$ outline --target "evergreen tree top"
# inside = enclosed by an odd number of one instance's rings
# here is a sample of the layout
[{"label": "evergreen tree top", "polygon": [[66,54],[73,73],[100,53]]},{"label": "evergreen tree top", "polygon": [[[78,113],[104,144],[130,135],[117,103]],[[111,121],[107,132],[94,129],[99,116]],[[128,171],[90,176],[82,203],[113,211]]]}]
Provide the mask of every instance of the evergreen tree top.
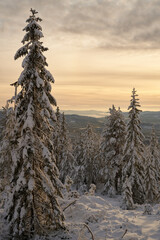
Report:
[{"label": "evergreen tree top", "polygon": [[39,13],[34,9],[31,8],[30,10],[32,14],[26,21],[26,22],[30,22],[34,20],[38,22],[39,20],[41,23],[42,19],[38,17],[36,18],[35,14]]},{"label": "evergreen tree top", "polygon": [[139,100],[137,97],[139,95],[135,92],[137,92],[134,87],[132,93],[131,97],[130,106],[127,108],[130,109],[129,114],[129,120],[127,124],[127,132],[125,148],[125,152],[129,152],[133,150],[135,150],[132,152],[136,153],[136,150],[138,154],[142,154],[144,151],[144,143],[143,145],[144,136],[142,132],[140,124],[141,122],[139,117],[139,113],[143,111],[137,108],[140,107]]},{"label": "evergreen tree top", "polygon": [[116,121],[124,120],[124,118],[122,114],[122,111],[121,111],[119,106],[118,111],[114,105],[113,104],[111,109],[110,107],[109,110],[110,115],[107,116],[107,120],[106,125],[107,129],[110,125],[110,127],[114,127],[111,125],[115,125]]},{"label": "evergreen tree top", "polygon": [[[48,65],[45,60],[46,60],[42,53],[43,52],[48,50],[49,49],[42,46],[42,42],[38,41],[43,37],[44,37],[42,31],[42,27],[38,24],[39,20],[41,23],[42,19],[34,15],[38,13],[36,10],[31,9],[32,15],[25,21],[28,23],[26,27],[22,30],[25,31],[26,31],[26,33],[22,41],[23,45],[24,43],[25,45],[19,49],[15,55],[14,59],[16,60],[18,58],[26,55],[28,56],[24,61],[22,64],[22,67],[24,67],[28,61],[28,59],[31,54],[33,59],[33,51],[37,51],[39,60],[41,60],[41,64],[43,64],[43,66],[48,66]],[[28,42],[26,45],[25,42]]]},{"label": "evergreen tree top", "polygon": [[102,142],[101,147],[106,149],[104,150],[107,151],[108,151],[107,149],[116,149],[118,152],[120,148],[119,146],[121,145],[122,147],[122,142],[121,144],[122,138],[124,141],[125,132],[126,124],[125,126],[124,117],[120,109],[121,108],[116,109],[114,105],[111,106],[113,107],[109,109],[111,115],[107,116],[107,121],[102,133]]},{"label": "evergreen tree top", "polygon": [[[43,52],[48,50],[48,48],[45,48],[40,40],[43,36],[42,29],[38,22],[43,20],[36,16],[38,12],[32,8],[30,13],[32,13],[26,22],[29,24],[23,29],[26,33],[22,41],[23,45],[17,52],[15,55],[15,60],[21,57],[25,56],[22,63],[23,70],[17,82],[13,83],[13,86],[18,87],[16,86],[21,86],[21,91],[17,94],[16,101],[17,108],[15,110],[16,116],[20,117],[23,112],[22,110],[24,102],[28,104],[25,105],[25,110],[28,108],[27,116],[31,118],[30,110],[32,112],[35,108],[36,105],[38,105],[37,112],[38,108],[41,113],[41,117],[46,117],[46,121],[51,118],[55,122],[55,115],[53,110],[51,106],[52,105],[56,106],[56,102],[55,98],[51,94],[51,83],[54,83],[54,79],[52,75],[46,68],[48,65],[46,61],[46,57],[43,54]],[[25,99],[22,103],[21,99]]]},{"label": "evergreen tree top", "polygon": [[57,105],[56,111],[55,115],[56,114],[57,121],[60,121],[60,115],[61,115],[59,107]]},{"label": "evergreen tree top", "polygon": [[32,16],[33,16],[38,13],[37,11],[31,8],[30,12],[31,11],[32,12]]},{"label": "evergreen tree top", "polygon": [[109,108],[109,112],[111,115],[115,113],[116,113],[117,110],[116,109],[114,105],[112,105],[112,108]]},{"label": "evergreen tree top", "polygon": [[137,109],[137,107],[141,107],[141,105],[139,103],[139,99],[137,98],[138,96],[137,92],[136,94],[137,90],[136,92],[135,88],[133,88],[130,102],[130,107],[129,105],[128,110],[131,109],[133,110],[134,108],[136,111],[137,112],[141,112],[142,110]]},{"label": "evergreen tree top", "polygon": [[92,135],[93,137],[94,133],[91,125],[89,124],[87,124],[87,126],[85,130],[85,133],[84,134],[91,137]]}]

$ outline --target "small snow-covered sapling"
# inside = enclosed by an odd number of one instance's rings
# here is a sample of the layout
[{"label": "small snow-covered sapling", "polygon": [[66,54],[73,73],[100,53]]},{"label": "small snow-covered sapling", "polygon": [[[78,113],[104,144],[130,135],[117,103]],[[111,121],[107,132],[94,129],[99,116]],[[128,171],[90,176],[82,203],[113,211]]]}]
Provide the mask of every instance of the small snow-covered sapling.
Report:
[{"label": "small snow-covered sapling", "polygon": [[151,205],[149,204],[145,204],[144,206],[144,210],[143,215],[152,215],[153,209]]},{"label": "small snow-covered sapling", "polygon": [[89,195],[93,195],[91,196],[95,195],[96,185],[95,184],[91,184],[90,187],[89,191]]}]

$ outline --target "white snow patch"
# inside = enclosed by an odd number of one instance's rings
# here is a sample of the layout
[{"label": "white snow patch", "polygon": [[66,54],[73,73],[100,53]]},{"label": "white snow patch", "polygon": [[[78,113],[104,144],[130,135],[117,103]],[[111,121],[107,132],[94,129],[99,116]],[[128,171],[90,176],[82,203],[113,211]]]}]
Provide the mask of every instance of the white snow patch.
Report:
[{"label": "white snow patch", "polygon": [[29,180],[28,185],[28,189],[31,191],[34,189],[35,183],[34,179],[31,177]]},{"label": "white snow patch", "polygon": [[[73,206],[73,204],[64,211],[65,217],[65,222],[68,232],[51,233],[49,237],[47,237],[48,240],[59,240],[63,239],[76,240],[88,240],[92,239],[90,234],[87,229],[84,225],[85,224],[90,228],[94,236],[94,240],[121,240],[119,239],[128,240],[160,240],[160,215],[156,213],[160,210],[160,204],[154,205],[152,215],[144,215],[144,206],[138,205],[135,210],[122,210],[120,207],[122,199],[119,195],[115,199],[102,196],[96,196],[82,195],[76,202]],[[76,199],[69,199],[71,200],[64,199],[62,208],[63,208]],[[0,231],[4,225],[4,223],[2,220],[2,210],[0,210]],[[41,240],[46,238],[44,237],[40,237],[36,236],[35,240]],[[25,214],[23,208],[21,214]],[[1,233],[0,235],[0,239],[6,239],[1,237]],[[7,237],[7,230],[5,230]],[[4,230],[3,235],[4,237]]]},{"label": "white snow patch", "polygon": [[87,224],[92,231],[95,238],[95,240],[107,240],[105,239],[119,240],[123,238],[125,240],[160,240],[160,229],[159,224],[160,216],[156,216],[156,209],[159,205],[156,205],[152,215],[143,215],[144,210],[143,206],[139,206],[136,210],[122,210],[120,207],[121,201],[121,197],[115,198],[110,198],[102,196],[86,196],[82,195],[77,201],[75,205],[72,205],[65,211],[66,221],[68,227],[72,233],[72,237],[71,239],[75,240],[82,234],[83,237],[79,239],[91,239],[91,236],[88,231],[84,226],[84,223]]},{"label": "white snow patch", "polygon": [[42,78],[41,79],[39,75],[36,71],[35,77],[36,75],[36,85],[38,88],[43,87],[44,87],[44,82]]}]

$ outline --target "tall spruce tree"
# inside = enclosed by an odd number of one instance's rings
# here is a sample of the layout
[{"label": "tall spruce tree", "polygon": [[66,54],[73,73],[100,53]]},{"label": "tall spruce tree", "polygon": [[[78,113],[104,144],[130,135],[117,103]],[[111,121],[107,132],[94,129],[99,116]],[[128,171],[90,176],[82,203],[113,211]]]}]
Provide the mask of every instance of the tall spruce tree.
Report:
[{"label": "tall spruce tree", "polygon": [[113,196],[116,194],[121,192],[121,188],[122,168],[122,163],[123,151],[125,139],[126,131],[126,127],[125,123],[124,118],[120,109],[120,107],[117,111],[114,105],[109,110],[110,114],[107,118],[107,122],[103,132],[101,144],[101,155],[103,160],[101,173],[104,180],[103,180],[105,184],[104,188],[104,192],[108,193],[109,195]]},{"label": "tall spruce tree", "polygon": [[19,49],[15,55],[15,60],[22,56],[25,56],[22,64],[23,70],[16,84],[21,87],[21,89],[16,98],[15,115],[16,115],[15,134],[17,145],[14,156],[12,156],[13,173],[11,184],[12,189],[9,200],[6,205],[6,217],[9,223],[9,233],[12,240],[17,239],[23,239],[28,240],[33,238],[35,234],[43,234],[48,230],[55,230],[64,228],[64,217],[57,200],[58,196],[62,196],[61,191],[62,185],[58,177],[59,176],[59,172],[55,164],[55,160],[53,152],[53,146],[51,138],[52,127],[49,120],[55,120],[55,114],[50,104],[56,105],[56,101],[51,95],[51,83],[55,83],[51,74],[46,68],[47,64],[45,56],[42,53],[48,49],[43,46],[40,40],[43,36],[41,27],[38,22],[42,22],[42,18],[36,17],[37,12],[31,8],[31,16],[26,20],[27,26],[23,29],[26,33],[22,41],[24,46]]},{"label": "tall spruce tree", "polygon": [[[136,203],[142,204],[144,201],[144,177],[145,155],[145,147],[143,143],[144,137],[141,130],[139,115],[141,111],[141,110],[137,109],[140,107],[138,96],[135,89],[133,88],[130,104],[131,105],[127,108],[130,110],[129,113],[129,120],[127,126],[127,130],[126,141],[124,149],[123,166],[123,183],[125,184],[126,180],[126,176],[128,177],[128,181],[130,181],[129,185],[131,186],[131,190],[133,199],[133,202]],[[123,187],[123,189],[127,189],[125,188]],[[123,194],[125,195],[124,191]]]}]

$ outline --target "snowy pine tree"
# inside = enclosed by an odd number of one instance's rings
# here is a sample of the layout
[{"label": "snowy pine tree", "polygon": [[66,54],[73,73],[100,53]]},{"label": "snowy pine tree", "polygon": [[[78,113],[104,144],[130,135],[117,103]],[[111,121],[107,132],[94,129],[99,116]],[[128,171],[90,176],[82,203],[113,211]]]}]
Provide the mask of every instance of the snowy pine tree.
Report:
[{"label": "snowy pine tree", "polygon": [[76,140],[73,146],[73,154],[75,161],[75,171],[73,177],[74,183],[76,187],[77,191],[83,183],[83,163],[84,165],[83,160],[84,149],[83,146],[83,136],[81,132],[79,136]]},{"label": "snowy pine tree", "polygon": [[129,121],[127,125],[127,130],[126,141],[124,149],[123,166],[123,182],[124,184],[126,180],[126,176],[128,176],[129,181],[130,179],[131,190],[133,194],[133,202],[136,203],[142,204],[144,201],[144,175],[145,157],[144,153],[145,151],[145,147],[143,143],[144,137],[141,131],[139,115],[141,111],[141,110],[137,109],[140,107],[139,100],[137,97],[136,91],[137,90],[133,89],[131,99],[130,106],[127,108],[131,111],[129,111]]},{"label": "snowy pine tree", "polygon": [[125,139],[126,131],[126,127],[123,116],[120,109],[116,110],[116,109],[113,104],[113,106],[109,109],[110,113],[110,114],[107,118],[107,122],[105,128],[104,128],[102,138],[100,152],[103,160],[102,165],[101,175],[104,182],[105,183],[104,192],[107,192],[110,196],[114,196],[116,194],[121,192],[121,188],[122,168],[122,164],[123,150]]},{"label": "snowy pine tree", "polygon": [[151,155],[149,151],[148,153],[147,160],[147,165],[145,171],[145,201],[149,203],[149,202],[152,203],[158,201],[160,196],[159,193],[159,182],[157,182],[156,177],[157,170],[155,164],[154,160]]},{"label": "snowy pine tree", "polygon": [[0,142],[1,142],[4,136],[4,129],[6,125],[6,120],[7,116],[6,118],[7,114],[6,107],[3,107],[1,111],[0,112],[1,116],[0,121]]},{"label": "snowy pine tree", "polygon": [[64,113],[62,115],[62,119],[60,131],[61,145],[61,151],[60,156],[61,154],[61,159],[59,168],[60,172],[60,178],[64,184],[65,179],[67,175],[71,177],[73,176],[75,168],[75,161],[73,156],[72,151],[71,141],[70,141],[67,128]]},{"label": "snowy pine tree", "polygon": [[155,164],[156,170],[156,180],[159,184],[160,182],[160,150],[159,146],[158,137],[156,135],[155,130],[156,129],[152,128],[152,132],[150,142],[149,148],[150,156],[152,160]]},{"label": "snowy pine tree", "polygon": [[83,159],[84,163],[85,175],[84,183],[85,182],[88,188],[90,187],[91,183],[93,183],[93,163],[96,150],[96,136],[92,129],[93,128],[89,125],[88,125],[84,134],[83,138],[84,148],[83,153],[84,151]]},{"label": "snowy pine tree", "polygon": [[53,125],[53,135],[54,151],[56,161],[56,165],[58,168],[59,170],[60,166],[61,159],[61,155],[60,153],[62,152],[61,137],[61,114],[59,108],[58,106],[55,113],[56,115],[56,120]]},{"label": "snowy pine tree", "polygon": [[76,165],[80,165],[82,164],[83,154],[84,154],[83,151],[83,136],[82,132],[80,132],[78,137],[75,140],[73,144],[73,153],[76,163]]},{"label": "snowy pine tree", "polygon": [[53,137],[54,147],[55,156],[56,160],[56,164],[60,172],[60,178],[63,183],[65,182],[65,179],[67,175],[71,177],[73,176],[74,169],[75,165],[75,161],[72,152],[72,147],[71,140],[70,140],[64,113],[62,115],[60,112],[59,107],[57,107],[56,114],[57,121],[55,122],[54,127]]},{"label": "snowy pine tree", "polygon": [[122,198],[123,196],[122,208],[126,210],[130,210],[134,209],[133,194],[131,184],[132,180],[128,179],[128,178],[127,176],[123,185],[123,193]]},{"label": "snowy pine tree", "polygon": [[51,83],[55,83],[51,74],[46,68],[47,64],[45,56],[42,53],[48,49],[43,46],[40,40],[43,36],[41,27],[38,22],[43,21],[38,17],[36,17],[37,12],[31,8],[31,15],[27,20],[27,25],[23,30],[27,32],[21,42],[25,45],[19,49],[15,55],[15,60],[22,56],[25,56],[22,64],[23,70],[18,80],[17,85],[21,87],[21,89],[16,98],[15,115],[16,115],[15,132],[15,137],[18,143],[15,152],[14,156],[12,156],[13,174],[11,185],[11,190],[10,197],[6,205],[6,217],[9,223],[10,235],[12,240],[17,239],[24,239],[29,240],[36,234],[43,234],[49,230],[55,230],[64,228],[64,217],[57,200],[58,196],[62,196],[61,193],[62,184],[58,178],[59,174],[58,170],[55,164],[55,160],[53,152],[53,145],[51,138],[52,127],[49,120],[55,120],[55,115],[51,105],[55,105],[56,103],[55,99],[51,96]]},{"label": "snowy pine tree", "polygon": [[155,132],[154,128],[153,127],[151,137],[150,144],[147,150],[147,163],[145,171],[145,198],[146,202],[150,202],[150,203],[154,202],[158,202],[160,197],[160,191],[159,193],[160,187],[159,188],[160,182],[160,157],[158,140],[156,135]]},{"label": "snowy pine tree", "polygon": [[77,188],[77,189],[84,186],[82,185],[86,185],[89,190],[90,184],[94,182],[94,175],[93,177],[94,169],[94,158],[98,150],[98,140],[97,136],[93,131],[91,126],[89,125],[88,124],[85,130],[81,136],[80,145],[78,146],[79,150],[77,153],[78,154],[76,159],[77,161],[77,170],[74,177]]},{"label": "snowy pine tree", "polygon": [[14,133],[15,117],[14,110],[12,106],[10,106],[11,100],[8,100],[6,105],[4,109],[3,107],[3,118],[0,120],[2,120],[1,125],[3,127],[1,143],[0,150],[0,174],[1,186],[1,190],[5,191],[4,190],[7,185],[9,185],[9,183],[11,176],[12,168],[11,170],[12,164],[12,156],[14,153],[15,145],[16,143],[14,137]]}]

